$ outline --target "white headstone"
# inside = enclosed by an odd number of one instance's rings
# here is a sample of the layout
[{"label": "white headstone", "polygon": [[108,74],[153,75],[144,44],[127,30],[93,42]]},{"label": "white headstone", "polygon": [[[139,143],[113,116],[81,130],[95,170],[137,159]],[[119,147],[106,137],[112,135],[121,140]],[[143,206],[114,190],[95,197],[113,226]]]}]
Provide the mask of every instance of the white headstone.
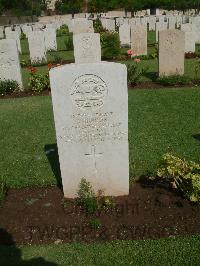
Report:
[{"label": "white headstone", "polygon": [[72,23],[73,30],[73,34],[88,33],[94,33],[93,22],[89,20],[85,19],[74,19]]},{"label": "white headstone", "polygon": [[22,31],[21,33],[21,27],[20,26],[16,26],[15,29],[15,30],[18,34],[20,39],[21,36]]},{"label": "white headstone", "polygon": [[150,16],[148,20],[149,26],[149,31],[155,31],[156,29],[156,17],[152,16]]},{"label": "white headstone", "polygon": [[181,75],[185,74],[184,73],[184,65],[185,43],[185,34],[183,31],[177,30],[165,30],[159,32],[159,76]]},{"label": "white headstone", "polygon": [[172,16],[173,17],[169,17],[168,20],[168,29],[175,29],[176,27],[176,17]]},{"label": "white headstone", "polygon": [[5,35],[13,30],[12,29],[11,27],[10,27],[6,27],[5,30]]},{"label": "white headstone", "polygon": [[186,24],[182,24],[181,26],[181,30],[185,32],[185,51],[186,53],[191,52],[195,52],[195,45],[196,37],[196,33],[193,29],[193,25],[188,23]]},{"label": "white headstone", "polygon": [[99,190],[103,191],[105,195],[115,196],[126,195],[129,193],[129,165],[128,158],[129,154],[128,147],[128,104],[127,81],[127,70],[125,65],[115,63],[101,62],[103,63],[83,64],[71,64],[56,68],[53,68],[50,72],[50,78],[57,140],[64,195],[66,198],[73,198],[77,196],[77,190],[82,177],[89,181],[96,192]]},{"label": "white headstone", "polygon": [[136,26],[138,25],[131,27],[131,48],[134,54],[133,56],[138,55],[147,55],[147,27],[145,26]]},{"label": "white headstone", "polygon": [[46,55],[46,51],[45,40],[44,33],[41,31],[34,31],[30,33],[29,32],[28,37],[29,48],[31,61],[33,63],[42,63],[47,61]]},{"label": "white headstone", "polygon": [[21,52],[21,45],[19,33],[16,31],[9,31],[11,32],[7,32],[6,35],[6,39],[12,39],[16,41],[17,45],[17,47],[20,54]]},{"label": "white headstone", "polygon": [[102,18],[101,20],[103,28],[104,28],[109,31],[115,31],[115,20],[110,18],[111,19],[107,18],[109,19],[105,18]]},{"label": "white headstone", "polygon": [[23,87],[22,80],[20,64],[19,60],[19,56],[18,52],[17,45],[16,41],[11,39],[3,39],[5,40],[0,40],[0,80],[12,80],[17,81],[21,89]]},{"label": "white headstone", "polygon": [[168,23],[166,22],[157,22],[156,25],[156,42],[158,42],[158,33],[163,30],[167,30],[168,28]]},{"label": "white headstone", "polygon": [[22,25],[22,29],[23,33],[27,36],[25,37],[28,37],[28,34],[32,32],[32,27],[28,25]]},{"label": "white headstone", "polygon": [[77,34],[73,36],[74,50],[75,63],[96,63],[101,61],[101,51],[100,38],[100,34],[96,33],[83,33],[81,34]]},{"label": "white headstone", "polygon": [[126,24],[123,24],[123,25],[119,27],[119,33],[120,41],[121,45],[130,45],[130,38],[131,30],[130,25]]},{"label": "white headstone", "polygon": [[49,51],[51,50],[52,52],[52,50],[55,51],[57,50],[57,46],[56,31],[54,28],[48,28],[50,29],[45,29],[44,32],[45,42],[46,50]]}]

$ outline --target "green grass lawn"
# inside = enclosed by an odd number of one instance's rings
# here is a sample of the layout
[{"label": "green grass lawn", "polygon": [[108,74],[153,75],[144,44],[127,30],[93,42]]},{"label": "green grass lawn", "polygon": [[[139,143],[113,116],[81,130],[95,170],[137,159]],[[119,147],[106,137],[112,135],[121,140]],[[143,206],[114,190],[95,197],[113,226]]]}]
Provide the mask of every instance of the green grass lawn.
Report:
[{"label": "green grass lawn", "polygon": [[[155,171],[163,154],[169,151],[173,151],[179,155],[188,159],[199,160],[200,142],[192,136],[200,134],[200,92],[199,88],[180,88],[178,89],[142,90],[137,90],[129,91],[129,134],[130,156],[130,178],[133,179],[138,177],[148,171]],[[55,185],[56,181],[50,165],[45,154],[45,145],[55,144],[56,142],[51,99],[48,95],[24,98],[0,100],[0,147],[3,156],[0,161],[1,177],[6,181],[9,186],[14,187]]]},{"label": "green grass lawn", "polygon": [[200,236],[193,237],[181,237],[169,239],[134,241],[117,241],[109,243],[93,244],[88,245],[80,244],[65,244],[59,245],[37,246],[9,247],[0,247],[0,262],[2,266],[20,266],[24,265],[35,266],[50,265],[48,266],[80,265],[87,266],[100,265],[105,266],[122,265],[120,266],[128,265],[132,265],[136,266],[141,265],[152,265],[156,266],[165,265],[187,266],[190,265],[195,266],[200,265],[200,257],[199,253],[200,245]]}]

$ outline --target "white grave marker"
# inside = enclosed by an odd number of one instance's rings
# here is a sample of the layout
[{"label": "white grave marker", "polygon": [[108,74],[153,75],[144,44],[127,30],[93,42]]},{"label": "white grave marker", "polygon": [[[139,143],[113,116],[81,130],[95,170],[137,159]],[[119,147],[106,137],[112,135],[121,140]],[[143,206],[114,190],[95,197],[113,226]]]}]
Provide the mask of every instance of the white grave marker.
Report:
[{"label": "white grave marker", "polygon": [[0,40],[0,80],[12,80],[17,81],[21,89],[23,88],[21,72],[20,64],[19,60],[19,56],[18,52],[17,45],[16,41],[11,39],[2,39],[4,40]]},{"label": "white grave marker", "polygon": [[128,104],[127,81],[127,70],[125,65],[115,63],[101,62],[102,63],[84,64],[71,64],[56,68],[51,69],[50,76],[54,114],[59,155],[64,195],[66,198],[76,198],[78,187],[83,177],[91,183],[95,191],[103,190],[106,195],[116,196],[125,195],[129,193],[128,130]]},{"label": "white grave marker", "polygon": [[101,61],[101,51],[100,38],[100,34],[96,33],[81,33],[83,34],[78,34],[73,36],[74,50],[75,62],[78,63],[96,63]]}]

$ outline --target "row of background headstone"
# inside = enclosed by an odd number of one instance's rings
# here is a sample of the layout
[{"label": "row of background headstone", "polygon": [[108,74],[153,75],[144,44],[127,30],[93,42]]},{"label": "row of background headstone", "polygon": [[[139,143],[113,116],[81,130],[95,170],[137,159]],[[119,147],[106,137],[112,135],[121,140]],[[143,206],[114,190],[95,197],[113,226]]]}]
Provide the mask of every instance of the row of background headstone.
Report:
[{"label": "row of background headstone", "polygon": [[[17,48],[19,53],[21,51],[20,42],[20,34],[21,30],[25,33],[28,38],[30,52],[31,62],[40,62],[47,61],[46,56],[47,50],[57,50],[56,35],[56,31],[61,25],[66,24],[63,22],[57,23],[42,24],[28,25],[16,26],[14,31],[10,28],[6,27],[5,32],[7,40],[12,39],[16,42]],[[147,25],[132,23],[133,19],[132,19],[130,24],[125,23],[120,27],[127,27],[127,33],[131,39],[131,47],[135,54],[133,55],[138,55],[147,54]],[[195,19],[191,20],[190,23],[182,24],[181,27],[182,31],[185,32],[186,39],[184,41],[186,40],[187,49],[195,49],[195,44],[200,39],[198,35],[197,25],[199,25],[200,17],[195,17]],[[72,32],[73,30],[74,35],[82,33],[92,33],[94,32],[92,20],[82,19],[74,19],[66,22]],[[5,56],[6,52],[3,50],[7,47],[2,42],[1,53]],[[166,25],[166,23],[163,18],[163,22],[155,22],[156,28],[160,29],[157,26],[161,24]],[[5,77],[4,72],[5,67],[1,64],[2,70],[0,75]],[[100,42],[96,42],[97,47],[100,47]],[[75,61],[77,56],[76,52],[77,50],[75,48]],[[6,61],[4,57],[1,62]],[[160,31],[165,29],[167,28],[161,28]],[[97,54],[98,59],[100,54]],[[186,45],[185,46],[184,50],[186,50]],[[145,21],[148,23],[148,19]],[[33,30],[33,25],[34,27],[35,30]],[[74,37],[74,42],[76,42],[75,39]],[[18,73],[16,76],[19,77]],[[19,81],[18,77],[16,80]],[[19,83],[22,84],[21,80]]]}]

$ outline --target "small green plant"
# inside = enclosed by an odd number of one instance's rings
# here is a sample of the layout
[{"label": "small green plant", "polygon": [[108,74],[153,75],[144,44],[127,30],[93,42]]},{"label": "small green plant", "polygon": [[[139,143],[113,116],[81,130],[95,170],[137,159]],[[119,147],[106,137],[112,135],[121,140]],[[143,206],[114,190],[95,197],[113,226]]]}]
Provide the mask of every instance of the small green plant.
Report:
[{"label": "small green plant", "polygon": [[64,41],[65,47],[67,51],[72,51],[74,49],[73,42],[73,36],[70,34],[66,40]]},{"label": "small green plant", "polygon": [[157,54],[155,53],[148,55],[141,55],[133,57],[133,59],[147,60],[151,60],[157,58]]},{"label": "small green plant", "polygon": [[18,91],[19,89],[19,83],[18,85],[17,81],[11,80],[0,80],[0,95],[5,96],[3,95],[11,94],[15,91]]},{"label": "small green plant", "polygon": [[20,61],[21,68],[22,67],[27,67],[31,65],[31,63],[30,59],[24,60],[26,59]]},{"label": "small green plant", "polygon": [[97,199],[90,183],[84,178],[82,178],[80,184],[79,183],[78,196],[78,200],[79,202],[88,213],[93,214],[95,213],[98,208],[98,206]]},{"label": "small green plant", "polygon": [[26,34],[25,34],[22,32],[20,36],[20,39],[24,40],[25,38],[26,40]]},{"label": "small green plant", "polygon": [[61,28],[57,30],[57,37],[58,37],[69,34],[69,29],[67,25],[63,25],[60,27]]},{"label": "small green plant", "polygon": [[48,72],[47,74],[39,74],[37,73],[37,69],[33,67],[31,67],[30,70],[30,75],[29,82],[28,84],[31,89],[32,90],[36,92],[41,92],[45,90],[50,90],[50,85],[49,76]]},{"label": "small green plant", "polygon": [[148,68],[146,67],[142,67],[140,64],[140,59],[135,59],[135,62],[132,62],[127,64],[128,76],[128,84],[135,85],[139,83],[142,76],[147,72]]},{"label": "small green plant", "polygon": [[114,209],[115,205],[115,203],[112,197],[104,197],[103,205],[104,209],[108,210],[113,209]]},{"label": "small green plant", "polygon": [[177,157],[170,153],[166,153],[163,158],[163,162],[160,169],[158,169],[157,174],[158,177],[161,178],[170,183],[173,188],[178,190],[182,192],[184,196],[193,202],[200,202],[200,164],[193,162],[188,162],[184,159],[181,159]]},{"label": "small green plant", "polygon": [[102,54],[102,58],[105,59],[113,59],[117,58],[120,54],[120,45],[119,34],[115,32],[105,32],[101,33],[101,40]]},{"label": "small green plant", "polygon": [[95,20],[94,23],[94,32],[97,33],[101,33],[107,31],[103,28],[101,20],[99,18]]},{"label": "small green plant", "polygon": [[190,80],[191,81],[189,77],[187,77],[184,75],[180,76],[182,75],[174,75],[170,76],[162,76],[157,79],[157,83],[158,83],[164,86],[175,86],[186,85],[190,84]]},{"label": "small green plant", "polygon": [[90,221],[90,225],[92,229],[97,230],[101,227],[101,221],[98,219],[94,219]]}]

